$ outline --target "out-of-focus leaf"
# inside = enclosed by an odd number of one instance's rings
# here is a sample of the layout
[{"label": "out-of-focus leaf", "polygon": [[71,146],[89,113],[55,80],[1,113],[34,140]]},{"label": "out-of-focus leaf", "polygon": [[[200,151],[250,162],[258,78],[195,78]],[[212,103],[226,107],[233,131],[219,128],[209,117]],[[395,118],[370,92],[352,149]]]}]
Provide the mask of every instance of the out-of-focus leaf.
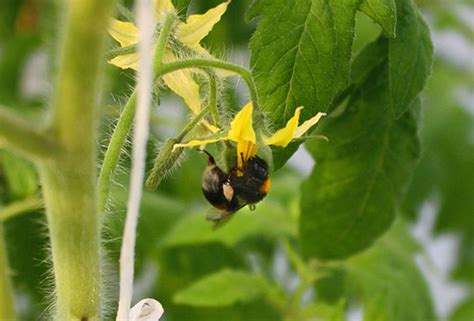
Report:
[{"label": "out-of-focus leaf", "polygon": [[382,27],[386,35],[391,37],[395,37],[396,33],[397,12],[396,7],[395,0],[363,0],[359,7],[361,11],[368,15],[370,17],[378,24]]},{"label": "out-of-focus leaf", "polygon": [[431,41],[429,29],[412,0],[397,0],[397,20],[396,37],[389,40],[389,60],[391,103],[393,115],[398,118],[405,112],[418,94],[425,86],[427,79],[431,72],[433,49]]},{"label": "out-of-focus leaf", "polygon": [[215,243],[210,243],[202,245],[183,246],[164,249],[159,258],[160,268],[160,281],[156,283],[156,291],[153,295],[160,298],[160,301],[166,309],[167,319],[172,321],[195,320],[218,321],[222,320],[241,321],[254,319],[265,321],[279,321],[280,317],[273,308],[261,300],[245,303],[237,303],[233,306],[221,307],[194,307],[181,304],[177,305],[173,303],[172,298],[177,292],[189,287],[198,280],[208,275],[227,269],[243,270],[245,266],[243,257],[240,253],[221,244]]},{"label": "out-of-focus leaf", "polygon": [[433,307],[427,284],[414,261],[414,256],[418,247],[416,243],[409,234],[405,224],[398,222],[392,229],[371,248],[365,252],[350,259],[346,262],[347,276],[350,293],[355,294],[362,302],[365,321],[398,321],[402,320],[419,321],[437,321]]},{"label": "out-of-focus leaf", "polygon": [[[452,277],[457,280],[461,281],[468,282],[471,286],[474,285],[474,235],[472,234],[463,237],[460,248],[458,254],[458,263],[456,267],[452,273]],[[472,229],[472,222],[468,223],[471,225],[468,229]]]},{"label": "out-of-focus leaf", "polygon": [[[141,203],[139,221],[137,227],[136,254],[135,263],[139,271],[147,259],[151,257],[156,257],[159,250],[159,245],[165,236],[167,231],[187,212],[186,206],[179,200],[163,195],[148,192],[144,192]],[[105,227],[105,232],[106,238],[110,240],[106,245],[110,255],[114,260],[118,260],[119,255],[125,217],[127,196],[126,191],[119,188],[112,189],[112,200],[113,205],[110,210],[106,212]]]},{"label": "out-of-focus leaf", "polygon": [[329,142],[313,142],[306,145],[317,163],[311,175],[303,185],[302,191],[300,229],[300,237],[303,253],[308,257],[331,258],[345,258],[369,246],[389,228],[394,218],[406,185],[410,180],[420,149],[418,138],[418,120],[419,101],[401,118],[395,121],[390,112],[390,95],[386,68],[384,64],[375,70],[340,116],[326,119],[317,130],[329,138]]},{"label": "out-of-focus leaf", "polygon": [[[343,89],[348,83],[352,44],[354,35],[355,15],[359,2],[355,0],[331,0],[327,1],[315,0],[263,0],[252,7],[249,17],[262,16],[251,42],[251,65],[259,94],[262,108],[271,118],[277,129],[283,127],[299,105],[304,107],[301,119],[306,120],[313,116],[319,111],[326,111],[337,92]],[[274,164],[283,165],[290,155],[277,148],[274,152]]]},{"label": "out-of-focus leaf", "polygon": [[[321,303],[314,304],[307,307],[303,310],[304,315],[312,318],[311,320],[337,321],[346,321],[345,314],[345,300],[340,300],[337,304],[329,305]],[[297,319],[289,319],[289,321],[299,321],[300,317]]]},{"label": "out-of-focus leaf", "polygon": [[172,0],[172,2],[176,9],[180,15],[180,16],[185,17],[187,12],[187,10],[191,1],[192,0]]},{"label": "out-of-focus leaf", "polygon": [[472,320],[474,317],[474,296],[471,296],[456,307],[453,312],[449,318],[449,321],[463,321]]},{"label": "out-of-focus leaf", "polygon": [[213,225],[205,219],[205,215],[190,215],[185,217],[177,224],[171,230],[167,235],[162,245],[167,247],[180,245],[216,242],[221,242],[228,246],[232,246],[243,240],[252,236],[257,236],[276,237],[287,236],[296,234],[296,218],[290,216],[286,209],[276,204],[272,204],[268,201],[258,205],[257,210],[253,212],[248,209],[240,210],[230,222],[221,228],[213,231]]},{"label": "out-of-focus leaf", "polygon": [[255,300],[263,294],[264,290],[264,285],[265,280],[258,276],[240,271],[226,269],[211,275],[205,277],[199,280],[187,288],[175,294],[174,298],[174,302],[178,304],[183,304],[195,306],[212,307],[227,306],[232,305],[238,302],[247,302]]},{"label": "out-of-focus leaf", "polygon": [[14,199],[22,199],[37,192],[39,184],[37,173],[35,169],[31,163],[23,158],[7,151],[0,151],[0,157],[1,164],[7,183],[9,198]]},{"label": "out-of-focus leaf", "polygon": [[10,219],[4,223],[5,228],[6,242],[9,255],[11,274],[14,286],[15,292],[29,304],[25,308],[20,311],[19,315],[21,320],[36,320],[44,311],[51,302],[45,298],[45,292],[52,289],[53,279],[51,267],[48,261],[50,256],[48,252],[48,242],[45,231],[46,222],[43,216],[31,213]]}]

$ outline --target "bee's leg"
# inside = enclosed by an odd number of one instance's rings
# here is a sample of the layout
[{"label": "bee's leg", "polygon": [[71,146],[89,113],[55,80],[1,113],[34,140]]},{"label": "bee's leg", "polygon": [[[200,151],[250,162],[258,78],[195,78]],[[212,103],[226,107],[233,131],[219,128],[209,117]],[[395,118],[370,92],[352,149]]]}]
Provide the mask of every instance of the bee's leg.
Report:
[{"label": "bee's leg", "polygon": [[198,151],[205,153],[208,157],[208,164],[210,165],[214,165],[216,164],[215,160],[211,154],[207,151],[204,149]]}]

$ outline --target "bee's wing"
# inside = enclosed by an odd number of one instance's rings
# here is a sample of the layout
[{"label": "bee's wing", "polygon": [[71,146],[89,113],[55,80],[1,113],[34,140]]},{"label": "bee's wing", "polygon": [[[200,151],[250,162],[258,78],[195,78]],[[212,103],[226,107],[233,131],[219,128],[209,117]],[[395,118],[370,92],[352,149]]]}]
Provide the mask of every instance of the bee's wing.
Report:
[{"label": "bee's wing", "polygon": [[208,221],[212,221],[214,224],[213,228],[214,230],[223,226],[233,217],[233,214],[248,204],[242,204],[240,207],[232,211],[220,210],[216,208],[210,208],[207,213],[206,218]]}]

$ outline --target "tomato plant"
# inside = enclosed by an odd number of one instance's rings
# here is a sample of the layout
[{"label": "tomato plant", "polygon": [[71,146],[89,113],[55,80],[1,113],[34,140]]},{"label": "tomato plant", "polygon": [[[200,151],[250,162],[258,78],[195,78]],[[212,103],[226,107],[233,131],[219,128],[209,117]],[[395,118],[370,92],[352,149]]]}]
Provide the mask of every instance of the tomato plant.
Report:
[{"label": "tomato plant", "polygon": [[[252,0],[231,2],[178,0],[94,1],[20,1],[2,4],[0,31],[0,269],[0,320],[34,320],[41,318],[60,320],[282,320],[286,321],[339,320],[363,320],[426,321],[449,318],[434,301],[426,270],[414,258],[426,252],[426,244],[412,232],[429,208],[435,224],[425,227],[433,237],[449,231],[457,236],[459,247],[450,281],[465,282],[464,301],[452,310],[449,321],[472,319],[473,179],[472,117],[461,98],[472,98],[472,65],[459,69],[459,61],[443,54],[442,45],[435,55],[431,38],[452,29],[462,40],[472,32],[462,13],[473,9],[469,3],[446,4],[440,1],[388,0]],[[297,163],[304,155],[312,161]]]}]

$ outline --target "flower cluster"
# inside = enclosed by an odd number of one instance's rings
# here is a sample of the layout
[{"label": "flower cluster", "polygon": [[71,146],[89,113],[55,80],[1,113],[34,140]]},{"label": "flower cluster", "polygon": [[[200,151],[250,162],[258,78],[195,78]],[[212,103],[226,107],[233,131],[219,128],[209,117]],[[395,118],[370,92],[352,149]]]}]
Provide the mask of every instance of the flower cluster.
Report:
[{"label": "flower cluster", "polygon": [[[232,141],[236,143],[237,155],[237,167],[241,169],[246,161],[257,154],[257,136],[253,126],[253,104],[250,102],[240,110],[230,124],[229,132],[219,134],[217,127],[203,120],[207,128],[215,134],[213,138],[192,140],[186,143],[176,144],[174,148],[192,147],[222,141]],[[224,2],[202,14],[189,16],[185,22],[177,22],[175,36],[177,40],[200,56],[210,59],[215,59],[199,43],[205,38],[225,12],[230,2]],[[193,73],[199,72],[194,69],[184,69],[171,72],[163,76],[164,81],[169,88],[184,100],[194,114],[198,114],[202,110],[199,86],[193,78]],[[326,114],[320,112],[299,126],[299,118],[302,107],[297,107],[291,119],[289,119],[285,127],[277,131],[269,137],[262,137],[258,141],[266,145],[285,147],[294,139],[300,138]],[[121,21],[114,19],[109,33],[123,48],[138,44],[139,31],[133,23]],[[117,56],[108,62],[123,69],[131,68],[136,70],[138,65],[138,53],[131,53]],[[156,22],[161,25],[166,14],[173,13],[175,9],[170,0],[154,0]],[[178,58],[171,48],[167,46],[163,59],[164,63],[178,60]]]}]

